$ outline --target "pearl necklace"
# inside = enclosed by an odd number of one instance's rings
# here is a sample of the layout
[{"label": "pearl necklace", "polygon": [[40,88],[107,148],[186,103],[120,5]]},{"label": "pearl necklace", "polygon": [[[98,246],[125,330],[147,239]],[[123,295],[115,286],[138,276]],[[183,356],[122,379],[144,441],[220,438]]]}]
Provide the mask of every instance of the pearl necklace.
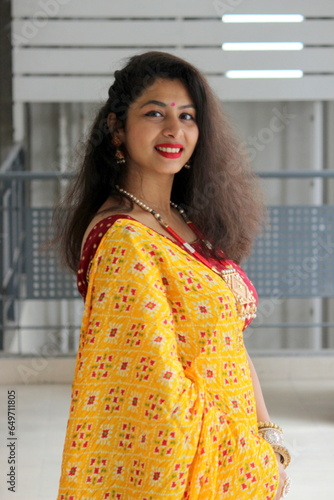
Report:
[{"label": "pearl necklace", "polygon": [[[164,220],[160,214],[153,209],[137,198],[132,194],[116,185],[116,189],[130,199],[139,206],[146,211],[152,214],[159,223],[178,241],[192,254],[197,254],[196,250],[192,246],[191,244],[183,240]],[[185,211],[176,204],[170,201],[170,205],[178,210],[178,211],[182,217],[204,244],[208,249],[212,250],[212,246],[210,242],[204,238],[197,228],[195,228],[191,221],[188,218]],[[206,258],[205,263],[207,264]]]}]

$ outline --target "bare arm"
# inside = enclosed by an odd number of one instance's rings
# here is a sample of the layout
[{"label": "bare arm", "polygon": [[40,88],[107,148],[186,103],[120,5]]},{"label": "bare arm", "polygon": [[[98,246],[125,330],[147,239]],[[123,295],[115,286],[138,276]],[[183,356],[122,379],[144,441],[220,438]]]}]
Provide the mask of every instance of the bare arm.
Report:
[{"label": "bare arm", "polygon": [[257,373],[253,363],[250,357],[247,352],[248,363],[249,364],[254,391],[255,396],[256,404],[257,415],[258,421],[270,421],[269,415],[264,399],[261,387]]},{"label": "bare arm", "polygon": [[[250,369],[253,386],[256,404],[257,416],[258,421],[270,421],[270,417],[265,403],[259,379],[256,370],[252,361],[250,357],[247,352],[248,362]],[[279,471],[280,475],[280,482],[279,487],[274,500],[278,500],[281,498],[281,494],[284,482],[287,478],[287,476],[283,466],[280,461],[280,455],[277,453],[275,453],[277,458]]]}]

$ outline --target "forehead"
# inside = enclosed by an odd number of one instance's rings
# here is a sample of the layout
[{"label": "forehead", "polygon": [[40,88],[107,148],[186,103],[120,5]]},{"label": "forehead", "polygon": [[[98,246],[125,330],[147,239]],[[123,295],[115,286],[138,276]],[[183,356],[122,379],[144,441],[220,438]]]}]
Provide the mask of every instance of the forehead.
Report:
[{"label": "forehead", "polygon": [[150,86],[145,89],[142,94],[138,97],[134,103],[139,105],[148,100],[158,100],[163,102],[167,104],[175,103],[176,105],[189,104],[194,104],[185,85],[181,81],[177,80],[158,79]]}]

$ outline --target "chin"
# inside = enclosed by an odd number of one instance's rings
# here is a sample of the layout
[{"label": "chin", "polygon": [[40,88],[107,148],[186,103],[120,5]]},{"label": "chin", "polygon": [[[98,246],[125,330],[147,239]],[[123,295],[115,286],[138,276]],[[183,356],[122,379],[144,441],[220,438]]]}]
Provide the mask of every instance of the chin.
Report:
[{"label": "chin", "polygon": [[182,167],[173,167],[175,168],[170,167],[168,168],[163,168],[160,170],[159,171],[160,174],[173,175],[177,174],[178,173],[182,170]]}]

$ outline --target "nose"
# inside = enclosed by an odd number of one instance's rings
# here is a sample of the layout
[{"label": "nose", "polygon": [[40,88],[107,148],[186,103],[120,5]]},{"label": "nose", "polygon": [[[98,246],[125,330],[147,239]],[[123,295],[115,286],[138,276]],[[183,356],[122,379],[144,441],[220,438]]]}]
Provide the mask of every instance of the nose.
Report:
[{"label": "nose", "polygon": [[165,123],[165,127],[163,132],[166,137],[171,137],[175,138],[179,136],[181,132],[181,128],[180,123],[177,117],[171,116],[173,117],[169,117]]}]

